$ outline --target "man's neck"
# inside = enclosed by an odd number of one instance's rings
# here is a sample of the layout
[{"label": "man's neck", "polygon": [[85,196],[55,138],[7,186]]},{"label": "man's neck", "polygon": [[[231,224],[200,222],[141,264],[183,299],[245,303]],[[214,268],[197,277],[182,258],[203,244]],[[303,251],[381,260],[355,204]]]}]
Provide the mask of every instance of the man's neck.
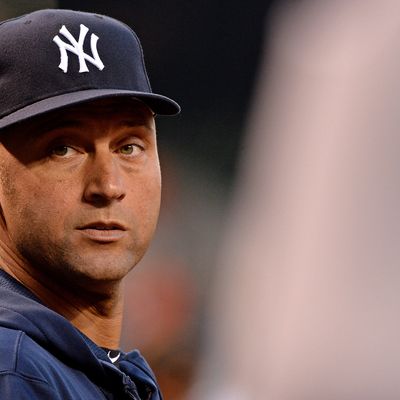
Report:
[{"label": "man's neck", "polygon": [[55,285],[42,287],[44,285],[35,283],[33,289],[28,286],[49,308],[65,317],[78,329],[99,346],[111,349],[115,349],[119,348],[123,311],[123,299],[121,283],[117,283],[114,288],[105,295],[96,293],[90,293],[84,292],[82,296],[78,296],[77,292],[83,292],[83,288],[76,288],[71,292],[61,289]]},{"label": "man's neck", "polygon": [[91,292],[82,288],[61,284],[47,276],[38,276],[34,268],[30,266],[0,239],[0,267],[16,279],[31,291],[49,308],[68,319],[73,325],[99,346],[111,349],[118,349],[121,331],[123,308],[123,293],[122,282],[113,282],[107,285],[103,292]]}]

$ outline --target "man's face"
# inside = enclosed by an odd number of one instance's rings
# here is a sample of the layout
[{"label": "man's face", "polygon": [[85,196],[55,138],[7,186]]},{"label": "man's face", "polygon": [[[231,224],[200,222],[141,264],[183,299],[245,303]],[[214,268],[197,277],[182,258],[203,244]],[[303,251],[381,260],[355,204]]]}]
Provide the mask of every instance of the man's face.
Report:
[{"label": "man's face", "polygon": [[4,134],[0,146],[0,201],[7,231],[15,251],[24,257],[35,273],[61,282],[67,280],[77,285],[103,281],[107,282],[122,279],[144,255],[154,231],[159,213],[161,180],[156,141],[154,118],[149,108],[139,102],[102,100],[70,108],[23,125]]}]

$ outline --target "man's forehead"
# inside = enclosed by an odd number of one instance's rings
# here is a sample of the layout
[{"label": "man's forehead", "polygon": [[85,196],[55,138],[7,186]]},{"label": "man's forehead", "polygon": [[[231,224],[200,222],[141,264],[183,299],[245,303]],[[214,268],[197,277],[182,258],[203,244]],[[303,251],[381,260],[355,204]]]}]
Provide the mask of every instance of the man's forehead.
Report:
[{"label": "man's forehead", "polygon": [[3,137],[12,135],[23,136],[28,140],[33,141],[39,136],[60,128],[79,128],[83,126],[89,126],[96,123],[100,120],[106,121],[116,126],[144,126],[150,129],[154,129],[154,114],[150,108],[141,101],[134,99],[129,100],[118,98],[113,99],[108,98],[106,99],[101,99],[72,106],[50,112],[31,119],[4,130]]}]

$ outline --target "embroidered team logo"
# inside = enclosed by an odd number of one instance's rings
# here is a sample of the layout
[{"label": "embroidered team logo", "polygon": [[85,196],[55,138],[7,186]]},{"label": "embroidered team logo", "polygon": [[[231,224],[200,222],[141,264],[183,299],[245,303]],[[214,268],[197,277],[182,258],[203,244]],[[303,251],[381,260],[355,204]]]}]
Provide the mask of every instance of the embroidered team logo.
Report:
[{"label": "embroidered team logo", "polygon": [[66,74],[68,70],[68,51],[76,55],[79,61],[79,73],[89,72],[87,61],[97,67],[100,71],[104,69],[104,65],[99,56],[97,49],[97,42],[99,38],[98,36],[92,33],[90,37],[90,44],[92,56],[89,55],[84,52],[83,47],[86,36],[89,30],[84,24],[80,24],[80,32],[78,42],[67,29],[64,24],[59,32],[62,35],[70,42],[68,43],[64,42],[57,34],[52,40],[58,45],[60,52],[60,61],[59,68]]}]

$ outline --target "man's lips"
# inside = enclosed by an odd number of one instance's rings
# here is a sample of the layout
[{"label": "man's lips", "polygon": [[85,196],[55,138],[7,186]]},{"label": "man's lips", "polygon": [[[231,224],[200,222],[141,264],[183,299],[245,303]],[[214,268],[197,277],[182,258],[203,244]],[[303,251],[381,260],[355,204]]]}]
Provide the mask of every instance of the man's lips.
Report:
[{"label": "man's lips", "polygon": [[98,221],[86,224],[77,228],[84,236],[94,241],[103,243],[107,243],[114,242],[121,239],[125,235],[127,228],[123,225],[117,222],[111,221]]},{"label": "man's lips", "polygon": [[88,229],[109,230],[119,230],[126,231],[127,229],[124,225],[116,221],[94,221],[96,222],[91,222],[86,224],[79,227],[77,228],[80,230]]}]

